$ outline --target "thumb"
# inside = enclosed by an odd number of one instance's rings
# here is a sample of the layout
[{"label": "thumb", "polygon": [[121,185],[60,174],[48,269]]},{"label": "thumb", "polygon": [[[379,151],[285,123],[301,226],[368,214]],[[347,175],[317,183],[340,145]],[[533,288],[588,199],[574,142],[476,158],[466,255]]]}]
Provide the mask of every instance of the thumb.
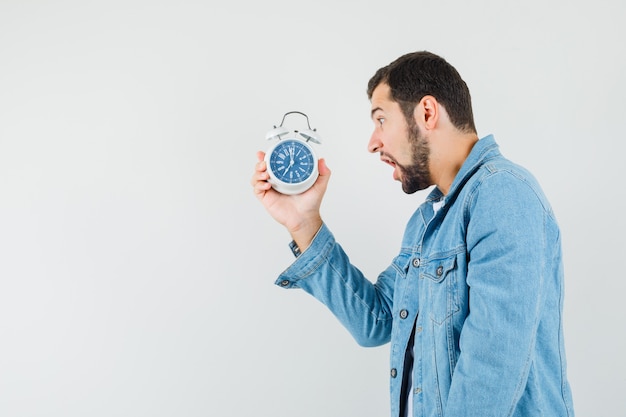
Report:
[{"label": "thumb", "polygon": [[320,160],[319,158],[318,169],[320,176],[330,176],[331,172],[326,163],[325,159],[323,158],[321,158]]},{"label": "thumb", "polygon": [[316,182],[316,187],[318,186],[325,190],[327,186],[330,179],[331,172],[326,164],[325,159],[321,158],[318,163],[318,170],[319,174],[318,178]]}]

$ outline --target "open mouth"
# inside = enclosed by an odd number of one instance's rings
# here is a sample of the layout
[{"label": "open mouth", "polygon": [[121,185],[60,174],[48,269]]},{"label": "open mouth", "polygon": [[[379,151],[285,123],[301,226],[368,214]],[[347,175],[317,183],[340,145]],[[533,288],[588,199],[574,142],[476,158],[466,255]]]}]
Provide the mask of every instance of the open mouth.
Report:
[{"label": "open mouth", "polygon": [[382,154],[380,158],[381,160],[381,161],[395,168],[396,167],[396,163],[391,159],[390,158],[383,155]]},{"label": "open mouth", "polygon": [[393,168],[393,178],[397,180],[400,178],[399,168],[397,164],[394,160],[387,156],[383,155],[381,155],[380,160]]}]

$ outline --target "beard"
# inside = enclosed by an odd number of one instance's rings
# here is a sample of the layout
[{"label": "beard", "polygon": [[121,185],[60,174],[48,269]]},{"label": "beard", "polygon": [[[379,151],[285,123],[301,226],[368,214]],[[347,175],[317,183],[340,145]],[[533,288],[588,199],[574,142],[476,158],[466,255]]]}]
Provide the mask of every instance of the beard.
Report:
[{"label": "beard", "polygon": [[407,194],[412,194],[417,191],[425,189],[429,187],[433,184],[429,170],[430,152],[428,141],[421,132],[415,121],[409,118],[408,135],[412,150],[413,162],[409,165],[402,165],[398,164],[402,173],[402,177],[401,181],[403,191]]}]

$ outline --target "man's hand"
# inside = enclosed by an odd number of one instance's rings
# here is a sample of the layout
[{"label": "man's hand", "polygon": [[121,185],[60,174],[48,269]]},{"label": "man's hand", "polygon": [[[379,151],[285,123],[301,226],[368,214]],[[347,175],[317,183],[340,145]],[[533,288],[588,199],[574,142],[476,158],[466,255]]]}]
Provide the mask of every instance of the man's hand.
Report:
[{"label": "man's hand", "polygon": [[302,194],[294,195],[284,195],[273,189],[268,181],[269,176],[264,158],[266,154],[260,150],[257,154],[257,162],[251,182],[255,194],[269,213],[276,221],[285,226],[300,249],[303,252],[309,245],[322,224],[320,213],[320,206],[327,187],[331,172],[323,159],[318,160],[319,177],[313,186]]}]

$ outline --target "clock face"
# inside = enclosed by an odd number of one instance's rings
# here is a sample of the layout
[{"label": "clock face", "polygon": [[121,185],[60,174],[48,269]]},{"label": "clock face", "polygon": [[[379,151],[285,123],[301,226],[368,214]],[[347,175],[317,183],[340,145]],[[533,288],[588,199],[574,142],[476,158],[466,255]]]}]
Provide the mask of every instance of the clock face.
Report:
[{"label": "clock face", "polygon": [[269,164],[272,171],[276,178],[281,181],[288,184],[298,184],[310,178],[314,171],[316,161],[309,147],[300,141],[288,139],[278,143],[273,150],[269,158]]}]

